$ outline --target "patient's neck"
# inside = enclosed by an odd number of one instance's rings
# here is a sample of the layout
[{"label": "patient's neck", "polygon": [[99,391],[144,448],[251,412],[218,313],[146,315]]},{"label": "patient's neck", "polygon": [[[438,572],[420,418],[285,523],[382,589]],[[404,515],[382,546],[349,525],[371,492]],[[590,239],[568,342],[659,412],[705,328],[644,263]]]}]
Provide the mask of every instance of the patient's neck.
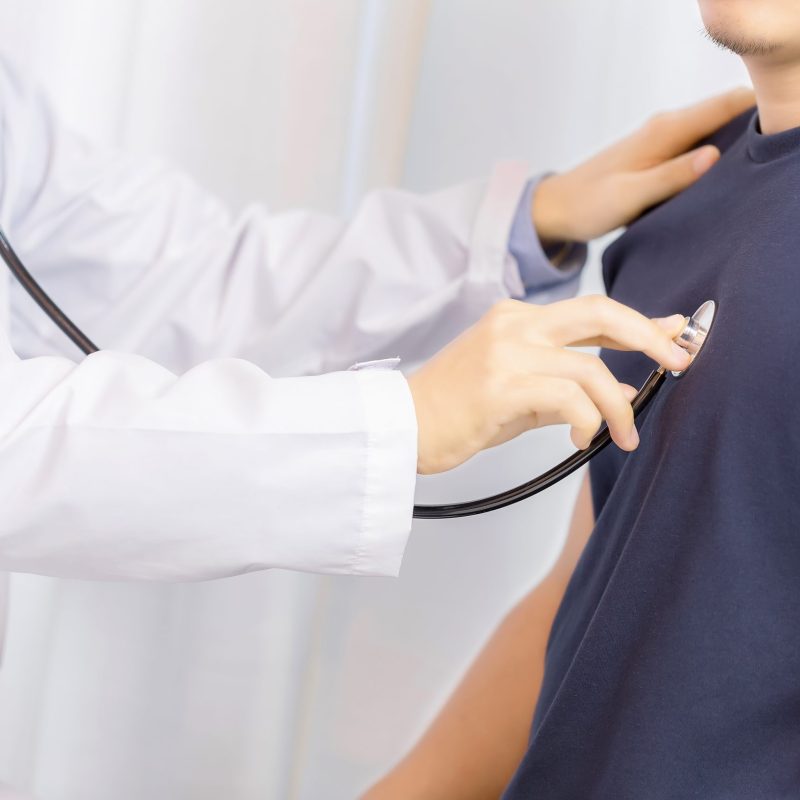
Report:
[{"label": "patient's neck", "polygon": [[789,62],[785,61],[775,62],[759,59],[745,60],[756,92],[761,130],[766,135],[777,133],[800,126],[800,60]]}]

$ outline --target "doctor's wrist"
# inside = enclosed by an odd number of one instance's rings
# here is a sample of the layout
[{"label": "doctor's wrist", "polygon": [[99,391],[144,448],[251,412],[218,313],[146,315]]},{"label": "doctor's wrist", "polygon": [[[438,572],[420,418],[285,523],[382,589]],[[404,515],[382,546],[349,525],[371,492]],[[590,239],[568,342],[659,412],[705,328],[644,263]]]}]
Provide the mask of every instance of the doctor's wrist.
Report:
[{"label": "doctor's wrist", "polygon": [[548,253],[562,249],[567,249],[575,243],[586,242],[570,222],[569,203],[563,175],[553,174],[546,177],[540,182],[533,195],[531,203],[531,213],[534,226],[544,249]]},{"label": "doctor's wrist", "polygon": [[531,199],[531,220],[544,250],[548,254],[562,250],[570,250],[574,245],[585,244],[592,238],[574,222],[578,206],[570,197],[571,189],[569,175],[554,174],[542,179]]}]

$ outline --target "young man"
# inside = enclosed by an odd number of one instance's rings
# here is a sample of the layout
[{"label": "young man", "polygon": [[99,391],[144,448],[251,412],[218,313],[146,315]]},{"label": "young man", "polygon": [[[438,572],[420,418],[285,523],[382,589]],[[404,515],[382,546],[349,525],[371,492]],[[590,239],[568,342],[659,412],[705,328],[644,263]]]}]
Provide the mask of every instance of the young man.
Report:
[{"label": "young man", "polygon": [[[642,445],[634,455],[609,450],[596,460],[579,499],[567,545],[553,572],[505,621],[423,741],[369,798],[545,798],[549,800],[719,798],[729,800],[796,798],[800,789],[800,558],[800,440],[792,413],[800,382],[791,360],[798,343],[797,302],[800,292],[800,6],[793,0],[700,0],[710,37],[744,57],[756,89],[758,108],[725,127],[713,140],[724,152],[718,168],[689,191],[640,219],[605,255],[605,276],[611,296],[653,316],[666,306],[691,312],[705,300],[718,301],[717,319],[706,347],[685,378],[670,379],[641,422]],[[606,353],[604,359],[619,380],[640,384],[651,367],[644,358]]]}]

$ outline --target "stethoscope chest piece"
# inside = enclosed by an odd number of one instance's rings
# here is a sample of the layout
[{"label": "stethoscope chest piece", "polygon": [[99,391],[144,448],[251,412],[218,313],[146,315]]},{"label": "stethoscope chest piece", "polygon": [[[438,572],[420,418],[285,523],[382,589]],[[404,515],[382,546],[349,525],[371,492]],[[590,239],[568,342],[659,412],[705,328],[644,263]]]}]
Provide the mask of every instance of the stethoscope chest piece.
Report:
[{"label": "stethoscope chest piece", "polygon": [[717,304],[713,301],[707,301],[701,305],[688,321],[680,335],[676,340],[677,344],[685,349],[691,355],[692,359],[688,367],[680,371],[672,371],[672,375],[676,378],[683,377],[691,367],[706,342],[715,318]]}]

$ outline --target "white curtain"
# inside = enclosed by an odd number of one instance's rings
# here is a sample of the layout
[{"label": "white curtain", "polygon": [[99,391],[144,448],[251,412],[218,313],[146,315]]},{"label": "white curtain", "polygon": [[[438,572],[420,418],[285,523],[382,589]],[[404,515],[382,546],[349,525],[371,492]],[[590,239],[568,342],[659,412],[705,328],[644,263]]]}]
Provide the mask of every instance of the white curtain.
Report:
[{"label": "white curtain", "polygon": [[[628,129],[651,112],[744,80],[737,63],[702,40],[694,0],[434,0],[7,0],[0,0],[0,48],[46,85],[65,119],[97,138],[173,158],[235,205],[260,198],[274,207],[304,204],[346,212],[366,187],[393,182],[424,190],[484,172],[497,156],[527,157],[534,169],[562,168]],[[504,610],[536,581],[558,550],[575,488],[575,480],[539,499],[483,519],[416,525],[400,580],[327,579],[276,572],[204,585],[97,585],[18,576],[13,581],[9,641],[0,680],[0,779],[35,792],[43,800],[351,798],[395,759],[420,731]],[[422,499],[470,497],[522,481],[566,451],[563,433],[535,434],[419,488]],[[598,288],[596,264],[585,283]]]}]

